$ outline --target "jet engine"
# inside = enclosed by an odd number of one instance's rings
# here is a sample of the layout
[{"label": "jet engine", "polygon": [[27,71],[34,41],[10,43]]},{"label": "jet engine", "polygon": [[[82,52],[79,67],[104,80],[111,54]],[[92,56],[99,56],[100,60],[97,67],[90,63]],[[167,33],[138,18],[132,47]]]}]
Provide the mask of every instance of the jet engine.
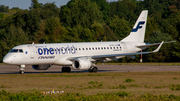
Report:
[{"label": "jet engine", "polygon": [[73,61],[72,66],[74,69],[79,69],[77,70],[84,69],[85,70],[90,68],[92,65],[91,61],[88,60],[90,59],[78,59]]},{"label": "jet engine", "polygon": [[46,70],[50,67],[52,66],[49,64],[45,64],[43,65],[32,65],[32,68],[36,70]]}]

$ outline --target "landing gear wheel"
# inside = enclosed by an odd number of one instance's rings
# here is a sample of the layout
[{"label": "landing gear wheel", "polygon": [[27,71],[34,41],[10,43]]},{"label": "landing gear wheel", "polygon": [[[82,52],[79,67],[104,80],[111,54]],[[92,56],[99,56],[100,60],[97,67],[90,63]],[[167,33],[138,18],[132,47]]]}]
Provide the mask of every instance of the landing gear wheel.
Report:
[{"label": "landing gear wheel", "polygon": [[24,74],[24,71],[21,71],[18,73],[23,74]]},{"label": "landing gear wheel", "polygon": [[69,73],[71,72],[71,68],[70,67],[66,67],[66,72]]},{"label": "landing gear wheel", "polygon": [[65,69],[67,68],[63,67],[62,68],[62,72],[63,72],[67,71]]},{"label": "landing gear wheel", "polygon": [[88,70],[90,73],[94,72],[95,74],[98,70],[98,68],[97,67],[93,67]]},{"label": "landing gear wheel", "polygon": [[23,74],[24,74],[24,71],[25,65],[20,65],[19,68],[20,68],[20,72],[18,73]]},{"label": "landing gear wheel", "polygon": [[98,70],[98,68],[97,67],[93,67],[92,70],[92,72],[96,73]]},{"label": "landing gear wheel", "polygon": [[62,72],[65,72],[70,73],[71,72],[71,68],[69,67],[62,67]]}]

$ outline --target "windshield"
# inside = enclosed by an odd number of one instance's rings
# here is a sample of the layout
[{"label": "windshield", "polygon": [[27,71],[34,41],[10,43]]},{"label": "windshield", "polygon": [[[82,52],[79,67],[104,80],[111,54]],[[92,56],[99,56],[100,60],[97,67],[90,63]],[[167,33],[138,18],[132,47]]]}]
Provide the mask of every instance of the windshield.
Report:
[{"label": "windshield", "polygon": [[9,52],[12,53],[23,53],[23,50],[21,49],[13,49]]}]

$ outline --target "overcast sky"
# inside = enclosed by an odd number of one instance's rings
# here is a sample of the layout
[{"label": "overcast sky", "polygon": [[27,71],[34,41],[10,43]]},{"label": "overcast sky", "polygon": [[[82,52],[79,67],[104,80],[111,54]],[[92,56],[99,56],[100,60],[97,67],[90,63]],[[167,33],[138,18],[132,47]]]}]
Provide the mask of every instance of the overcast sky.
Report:
[{"label": "overcast sky", "polygon": [[[18,7],[21,9],[28,9],[29,8],[31,4],[31,0],[0,0],[0,5],[10,6],[9,7],[9,8]],[[59,7],[62,5],[66,5],[68,1],[71,1],[69,0],[38,0],[39,3],[44,3],[42,4],[49,2],[55,2],[56,6]],[[117,0],[107,0],[110,2],[115,1],[119,1]]]}]

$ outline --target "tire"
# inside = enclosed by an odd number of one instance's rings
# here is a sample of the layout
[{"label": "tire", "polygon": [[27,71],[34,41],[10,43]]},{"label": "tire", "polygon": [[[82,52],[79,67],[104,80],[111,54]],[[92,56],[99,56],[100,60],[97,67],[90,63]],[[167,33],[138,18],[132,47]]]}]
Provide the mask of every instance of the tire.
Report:
[{"label": "tire", "polygon": [[64,67],[62,67],[62,73],[66,72],[66,68]]},{"label": "tire", "polygon": [[97,67],[93,67],[92,70],[92,72],[96,73],[98,70],[98,68]]},{"label": "tire", "polygon": [[70,67],[66,67],[66,72],[69,73],[71,72],[71,68]]},{"label": "tire", "polygon": [[23,74],[24,74],[24,71],[21,71],[18,73]]},{"label": "tire", "polygon": [[98,70],[98,68],[96,67],[92,67],[94,68],[90,68],[88,71],[91,73],[95,72],[93,73],[96,73]]}]

